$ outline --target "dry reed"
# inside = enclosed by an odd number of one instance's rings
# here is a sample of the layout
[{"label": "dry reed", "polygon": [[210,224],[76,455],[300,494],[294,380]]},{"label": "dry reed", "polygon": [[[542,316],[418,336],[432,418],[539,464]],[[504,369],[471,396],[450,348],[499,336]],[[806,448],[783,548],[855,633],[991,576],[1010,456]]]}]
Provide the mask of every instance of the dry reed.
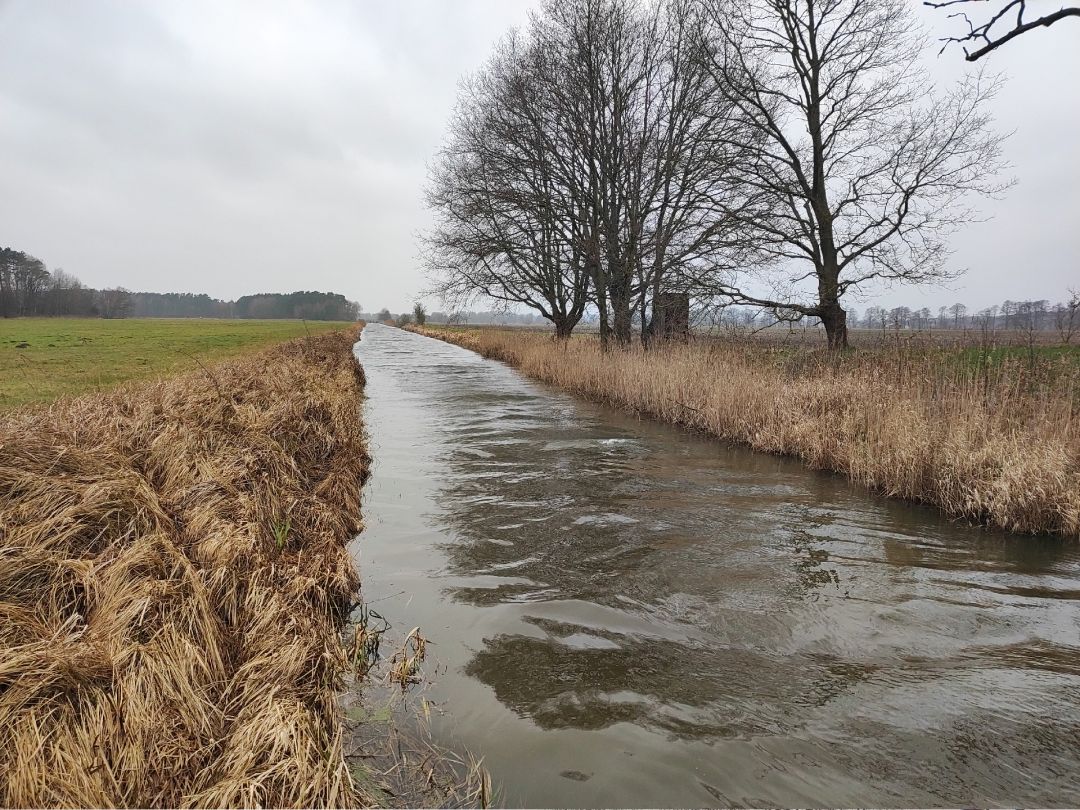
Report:
[{"label": "dry reed", "polygon": [[367,801],[351,779],[342,751],[342,726],[337,696],[349,663],[339,635],[360,581],[344,543],[360,530],[360,487],[369,467],[358,408],[364,376],[350,350],[356,334],[339,332],[296,341],[189,375],[8,414],[0,419],[0,800],[3,806],[351,806]]},{"label": "dry reed", "polygon": [[526,374],[595,400],[698,430],[763,451],[798,457],[813,467],[843,473],[853,481],[887,495],[932,504],[951,516],[1020,533],[1052,533],[1076,539],[1080,534],[1080,376],[1075,359],[1004,358],[951,349],[906,345],[834,357],[824,352],[738,339],[701,341],[603,352],[596,338],[586,335],[561,344],[542,334],[517,330],[412,328],[514,365]]}]

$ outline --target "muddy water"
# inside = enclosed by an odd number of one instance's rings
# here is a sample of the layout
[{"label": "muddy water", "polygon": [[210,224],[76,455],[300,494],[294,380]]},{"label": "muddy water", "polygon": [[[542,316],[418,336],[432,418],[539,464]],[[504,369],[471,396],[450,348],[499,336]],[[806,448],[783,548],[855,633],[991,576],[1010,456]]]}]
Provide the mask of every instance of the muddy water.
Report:
[{"label": "muddy water", "polygon": [[882,499],[788,460],[755,454],[582,402],[459,348],[388,327],[368,326],[357,351],[368,377],[365,413],[376,465],[364,500],[367,529],[357,541],[366,597],[399,629],[419,625],[434,642],[427,672],[436,680],[426,695],[445,711],[434,721],[437,738],[481,753],[510,806],[1080,804],[1080,547],[1051,541],[1012,537],[955,526],[930,510]]}]

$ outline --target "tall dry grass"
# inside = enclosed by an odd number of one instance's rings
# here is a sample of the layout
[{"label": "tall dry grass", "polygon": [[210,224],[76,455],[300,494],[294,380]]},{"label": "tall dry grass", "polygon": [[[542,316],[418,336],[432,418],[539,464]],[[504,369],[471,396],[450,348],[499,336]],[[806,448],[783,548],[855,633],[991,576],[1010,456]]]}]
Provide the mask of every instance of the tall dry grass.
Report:
[{"label": "tall dry grass", "polygon": [[604,353],[595,337],[581,336],[561,345],[545,335],[527,331],[413,328],[419,333],[449,341],[513,365],[528,375],[604,403],[643,413],[764,451],[798,457],[813,467],[841,472],[855,482],[888,495],[931,504],[952,516],[1012,531],[1080,537],[1080,368],[1072,357],[1012,357],[910,343],[834,357],[820,350],[733,339],[662,345],[646,352],[639,347]]},{"label": "tall dry grass", "polygon": [[358,410],[364,375],[350,352],[356,333],[336,333],[298,341],[190,375],[5,415],[0,420],[0,804],[10,806],[349,806],[364,803],[345,766],[337,693],[348,665],[338,633],[358,590],[358,576],[344,543],[360,529],[360,487],[369,464]]}]

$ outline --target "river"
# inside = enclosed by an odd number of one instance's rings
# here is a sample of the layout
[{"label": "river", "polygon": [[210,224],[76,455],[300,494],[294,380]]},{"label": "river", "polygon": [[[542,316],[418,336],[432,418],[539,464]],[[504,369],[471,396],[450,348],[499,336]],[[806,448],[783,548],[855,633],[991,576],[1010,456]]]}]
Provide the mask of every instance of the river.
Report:
[{"label": "river", "polygon": [[356,350],[368,378],[364,414],[375,464],[364,498],[365,532],[354,542],[366,599],[399,630],[419,625],[430,640],[427,697],[439,707],[432,729],[438,741],[481,754],[508,806],[890,805],[1080,805],[1080,547],[1059,540],[1012,536],[957,525],[930,509],[878,497],[831,475],[591,404],[523,377],[507,366],[442,342],[386,326],[368,325]]}]

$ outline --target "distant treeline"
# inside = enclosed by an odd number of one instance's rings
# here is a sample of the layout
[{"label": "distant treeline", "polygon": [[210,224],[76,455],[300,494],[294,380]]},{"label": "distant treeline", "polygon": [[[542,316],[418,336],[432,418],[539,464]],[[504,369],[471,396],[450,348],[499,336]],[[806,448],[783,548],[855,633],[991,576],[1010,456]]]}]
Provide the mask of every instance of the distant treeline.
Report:
[{"label": "distant treeline", "polygon": [[[978,311],[961,303],[940,307],[935,311],[928,308],[914,309],[904,306],[887,309],[876,306],[869,307],[861,314],[853,308],[848,309],[848,322],[852,327],[868,329],[929,331],[934,329],[1057,332],[1065,343],[1071,342],[1080,332],[1080,292],[1070,292],[1068,299],[1054,303],[1047,300],[1007,301]],[[765,308],[740,305],[716,306],[695,302],[691,319],[696,327],[705,328],[718,326],[760,328],[777,322],[775,314]],[[469,311],[459,310],[451,312],[436,311],[426,314],[426,322],[468,325],[526,325],[547,323],[546,319],[537,313],[499,310]],[[385,308],[378,313],[361,313],[360,317],[366,321],[399,320],[411,314],[395,315]],[[594,310],[584,312],[582,323],[597,324],[598,316]],[[820,328],[821,324],[816,318],[805,318],[803,327]],[[632,323],[639,325],[640,321],[635,318]]]},{"label": "distant treeline", "polygon": [[223,301],[204,294],[176,293],[131,293],[132,302],[131,315],[135,317],[186,317],[332,320],[353,321],[359,316],[359,305],[340,294],[309,291],[300,291],[286,294],[266,293],[244,296],[235,301]]},{"label": "distant treeline", "polygon": [[[1080,331],[1080,292],[1070,291],[1067,300],[1052,302],[1046,299],[1017,301],[1006,300],[1000,304],[976,310],[961,303],[938,307],[935,312],[929,308],[914,309],[904,306],[888,309],[878,306],[870,306],[861,314],[853,308],[849,308],[847,318],[850,326],[867,329],[929,331],[935,329],[957,330],[1058,332],[1064,342],[1070,342]],[[759,307],[728,306],[701,309],[696,321],[703,324],[730,325],[752,327],[767,325],[776,319],[772,313]],[[804,320],[804,325],[817,326],[817,318]]]},{"label": "distant treeline", "polygon": [[87,287],[74,276],[61,269],[48,270],[43,261],[25,252],[6,247],[0,249],[0,317],[58,316],[118,318],[131,317],[176,317],[334,320],[351,321],[358,318],[360,307],[340,294],[304,291],[285,294],[267,293],[244,296],[235,301],[218,300],[204,294],[132,292],[120,287],[100,290]]}]

